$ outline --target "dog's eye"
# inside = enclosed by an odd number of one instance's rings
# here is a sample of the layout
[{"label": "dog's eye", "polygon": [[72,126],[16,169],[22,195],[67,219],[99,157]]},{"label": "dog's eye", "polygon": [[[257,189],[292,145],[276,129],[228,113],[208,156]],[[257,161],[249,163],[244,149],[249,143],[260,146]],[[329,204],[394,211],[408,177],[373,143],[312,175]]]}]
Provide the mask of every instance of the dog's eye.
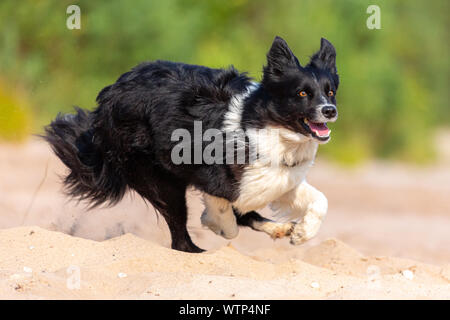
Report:
[{"label": "dog's eye", "polygon": [[331,90],[329,91],[328,92],[328,96],[331,96],[329,97],[334,96],[334,92]]},{"label": "dog's eye", "polygon": [[304,91],[301,91],[297,94],[301,97],[306,97],[307,95],[308,94]]}]

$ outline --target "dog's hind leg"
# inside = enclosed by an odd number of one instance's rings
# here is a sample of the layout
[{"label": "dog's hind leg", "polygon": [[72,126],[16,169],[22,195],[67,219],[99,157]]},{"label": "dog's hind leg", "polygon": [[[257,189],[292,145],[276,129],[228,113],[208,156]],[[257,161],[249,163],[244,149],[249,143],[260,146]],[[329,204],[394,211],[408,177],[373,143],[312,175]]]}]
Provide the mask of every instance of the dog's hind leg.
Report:
[{"label": "dog's hind leg", "polygon": [[223,198],[216,197],[205,193],[203,196],[205,206],[205,210],[201,216],[201,220],[202,224],[206,226],[211,230],[217,234],[222,236],[227,239],[232,239],[237,236],[239,231],[238,228],[235,215],[234,215],[231,203],[227,200]]},{"label": "dog's hind leg", "polygon": [[266,233],[274,239],[285,237],[290,235],[296,223],[290,222],[283,223],[281,222],[276,222],[269,219],[263,217],[258,213],[254,211],[242,214],[237,210],[233,208],[234,213],[237,219],[237,223],[242,226],[247,226],[257,231],[261,231]]},{"label": "dog's hind leg", "polygon": [[186,185],[179,181],[174,181],[168,177],[161,179],[157,179],[153,177],[151,187],[147,187],[145,191],[138,191],[142,196],[151,202],[167,222],[170,231],[172,242],[171,247],[176,250],[197,253],[205,251],[198,247],[193,243],[187,230],[187,210],[185,194],[186,190]]},{"label": "dog's hind leg", "polygon": [[181,189],[171,190],[166,199],[168,205],[166,210],[161,212],[167,223],[171,234],[172,242],[171,248],[176,250],[197,253],[205,251],[199,248],[193,243],[187,230],[187,211],[185,195],[185,188]]}]

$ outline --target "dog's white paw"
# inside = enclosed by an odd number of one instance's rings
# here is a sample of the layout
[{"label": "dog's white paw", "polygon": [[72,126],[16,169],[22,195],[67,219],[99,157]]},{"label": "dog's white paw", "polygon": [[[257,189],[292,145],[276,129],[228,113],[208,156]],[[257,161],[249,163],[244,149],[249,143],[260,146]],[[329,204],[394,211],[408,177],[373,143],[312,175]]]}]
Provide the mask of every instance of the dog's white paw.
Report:
[{"label": "dog's white paw", "polygon": [[326,215],[328,207],[328,202],[326,198],[321,192],[317,193],[314,201],[309,204],[306,213],[303,217],[301,221],[295,225],[291,234],[290,240],[291,244],[298,245],[303,243],[309,240],[315,236],[318,232],[320,228],[323,219]]},{"label": "dog's white paw", "polygon": [[296,224],[293,229],[291,233],[290,239],[290,243],[294,245],[299,245],[313,238],[318,232],[320,228],[322,221],[321,217],[316,214],[310,214],[306,214],[302,221]]},{"label": "dog's white paw", "polygon": [[208,210],[204,210],[201,219],[201,223],[215,233],[227,239],[232,239],[238,236],[239,230],[236,220],[235,215],[209,215],[207,211]]},{"label": "dog's white paw", "polygon": [[272,239],[276,239],[285,237],[290,235],[292,231],[295,224],[292,222],[283,223],[272,221],[265,221],[263,222],[259,222],[253,223],[253,228],[257,230],[262,231],[266,233],[271,236]]}]

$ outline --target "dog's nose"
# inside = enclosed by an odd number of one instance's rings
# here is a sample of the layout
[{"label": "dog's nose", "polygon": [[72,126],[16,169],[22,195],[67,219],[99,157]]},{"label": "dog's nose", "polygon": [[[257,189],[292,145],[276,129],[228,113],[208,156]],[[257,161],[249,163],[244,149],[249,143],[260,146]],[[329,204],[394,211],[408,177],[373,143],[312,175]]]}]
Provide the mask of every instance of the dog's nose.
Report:
[{"label": "dog's nose", "polygon": [[337,114],[337,110],[335,106],[333,106],[329,105],[322,108],[322,110],[321,110],[323,114],[326,118],[330,119],[334,118]]}]

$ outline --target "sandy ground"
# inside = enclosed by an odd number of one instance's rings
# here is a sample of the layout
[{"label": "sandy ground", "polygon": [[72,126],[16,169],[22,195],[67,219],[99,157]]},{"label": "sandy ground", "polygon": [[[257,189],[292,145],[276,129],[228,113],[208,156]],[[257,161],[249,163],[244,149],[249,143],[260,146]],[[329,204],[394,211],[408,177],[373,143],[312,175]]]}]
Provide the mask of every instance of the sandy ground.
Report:
[{"label": "sandy ground", "polygon": [[[170,238],[165,221],[138,197],[131,194],[115,207],[87,211],[83,205],[68,201],[60,192],[59,176],[65,169],[44,143],[32,141],[22,146],[0,145],[0,298],[65,299],[77,298],[208,299],[336,299],[401,298],[450,299],[450,166],[447,160],[429,168],[417,168],[391,164],[373,163],[357,169],[345,169],[318,161],[309,176],[309,182],[325,193],[329,200],[329,213],[317,237],[303,246],[293,247],[285,240],[274,241],[264,234],[242,228],[238,237],[230,242],[215,235],[200,225],[199,216],[203,208],[197,191],[188,191],[188,201],[190,213],[189,230],[195,243],[209,251],[202,254],[190,254],[169,250]],[[270,217],[270,211],[265,209],[264,214]]]}]

